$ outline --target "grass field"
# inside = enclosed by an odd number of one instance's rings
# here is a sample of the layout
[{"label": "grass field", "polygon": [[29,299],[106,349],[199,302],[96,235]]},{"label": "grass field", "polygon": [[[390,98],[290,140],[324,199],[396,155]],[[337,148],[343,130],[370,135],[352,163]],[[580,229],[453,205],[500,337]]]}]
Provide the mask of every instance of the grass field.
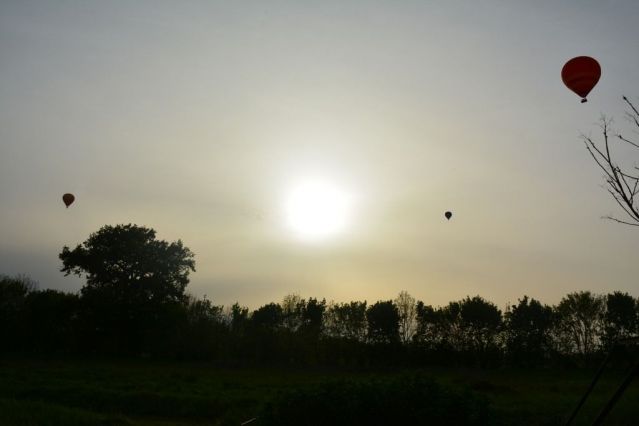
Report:
[{"label": "grass field", "polygon": [[[0,365],[0,425],[236,425],[259,414],[263,406],[280,392],[296,388],[309,388],[324,382],[343,379],[362,380],[373,378],[391,378],[411,371],[358,372],[315,369],[311,370],[248,368],[224,369],[206,364],[129,361],[47,361],[1,360]],[[558,425],[570,412],[587,386],[594,372],[588,371],[496,369],[492,370],[432,368],[419,370],[442,384],[461,389],[467,388],[486,397],[496,414],[496,423],[507,425]],[[622,378],[622,372],[611,373],[605,375],[575,424],[589,424]],[[634,425],[639,415],[639,386],[634,382],[608,418],[608,425]],[[251,425],[259,425],[259,420]]]}]

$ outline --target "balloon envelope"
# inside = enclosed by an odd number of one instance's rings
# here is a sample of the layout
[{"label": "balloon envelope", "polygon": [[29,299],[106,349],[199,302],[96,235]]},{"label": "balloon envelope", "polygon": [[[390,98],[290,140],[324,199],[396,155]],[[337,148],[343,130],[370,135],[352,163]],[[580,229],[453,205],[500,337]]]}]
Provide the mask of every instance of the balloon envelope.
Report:
[{"label": "balloon envelope", "polygon": [[577,94],[582,98],[582,102],[586,102],[586,97],[598,82],[601,75],[601,68],[598,62],[593,58],[586,56],[580,56],[571,59],[566,63],[562,69],[561,75],[564,83],[568,88]]},{"label": "balloon envelope", "polygon": [[450,211],[446,211],[448,212],[445,212],[445,217],[448,219],[446,220],[450,220],[451,216],[452,218],[452,213]]},{"label": "balloon envelope", "polygon": [[67,193],[65,194],[64,194],[62,198],[64,203],[67,208],[74,202],[75,198],[73,194]]}]

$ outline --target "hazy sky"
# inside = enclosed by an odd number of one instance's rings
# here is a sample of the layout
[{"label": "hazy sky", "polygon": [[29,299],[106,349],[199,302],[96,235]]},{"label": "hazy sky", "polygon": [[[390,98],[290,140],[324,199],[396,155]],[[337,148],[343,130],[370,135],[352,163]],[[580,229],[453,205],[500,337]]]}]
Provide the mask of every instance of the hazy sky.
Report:
[{"label": "hazy sky", "polygon": [[[238,301],[253,308],[291,292],[339,301],[390,299],[403,290],[435,306],[477,293],[502,306],[526,294],[552,304],[570,291],[589,290],[600,293],[618,289],[639,295],[639,230],[600,219],[618,211],[578,135],[582,132],[598,136],[596,124],[601,112],[616,117],[617,128],[624,129],[622,94],[639,97],[639,3],[635,1],[294,1],[5,1],[0,1],[0,274],[28,273],[44,287],[77,291],[83,281],[62,275],[57,255],[64,245],[75,246],[105,224],[134,223],[155,228],[162,239],[181,240],[196,253],[197,268],[188,289],[223,305]],[[353,202],[350,224],[338,236],[315,243],[298,239],[288,227],[282,210],[291,189],[308,178],[321,178],[338,186]],[[585,105],[562,84],[559,71],[567,59],[579,55],[595,56],[602,65],[602,78]],[[67,191],[76,194],[76,203],[66,210],[60,197]],[[448,223],[442,215],[448,209],[455,215]]]}]

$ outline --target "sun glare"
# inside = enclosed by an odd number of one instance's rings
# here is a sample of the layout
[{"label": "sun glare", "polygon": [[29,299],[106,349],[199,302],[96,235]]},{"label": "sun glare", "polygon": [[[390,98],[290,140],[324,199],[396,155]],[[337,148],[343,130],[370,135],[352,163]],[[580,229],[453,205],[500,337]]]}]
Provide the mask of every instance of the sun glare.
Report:
[{"label": "sun glare", "polygon": [[305,240],[321,240],[335,235],[344,230],[348,223],[351,209],[349,196],[337,186],[329,182],[320,180],[304,181],[295,186],[288,196],[285,207],[286,220],[289,227],[299,237]]}]

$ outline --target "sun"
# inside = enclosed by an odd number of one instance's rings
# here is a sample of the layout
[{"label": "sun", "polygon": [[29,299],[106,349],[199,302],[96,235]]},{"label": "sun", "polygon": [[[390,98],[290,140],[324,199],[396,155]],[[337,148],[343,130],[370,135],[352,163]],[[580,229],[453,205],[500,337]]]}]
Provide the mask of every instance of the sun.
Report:
[{"label": "sun", "polygon": [[285,205],[285,210],[287,225],[299,238],[311,241],[322,240],[336,235],[344,231],[349,222],[351,210],[351,200],[348,193],[329,181],[315,179],[300,182],[289,192]]}]

